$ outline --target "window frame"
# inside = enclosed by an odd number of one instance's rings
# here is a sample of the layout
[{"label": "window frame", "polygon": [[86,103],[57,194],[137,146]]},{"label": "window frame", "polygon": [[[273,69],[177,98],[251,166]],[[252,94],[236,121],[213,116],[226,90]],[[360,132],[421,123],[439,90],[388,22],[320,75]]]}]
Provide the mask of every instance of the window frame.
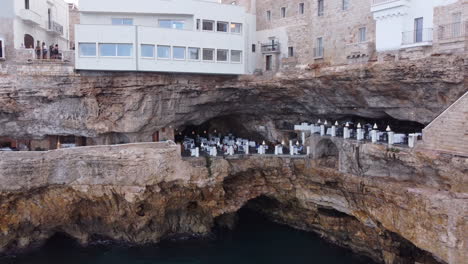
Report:
[{"label": "window frame", "polygon": [[[97,43],[93,42],[79,42],[78,45],[78,51],[79,57],[88,58],[96,58],[98,55],[98,50]],[[81,45],[84,45],[82,44],[86,44],[93,45],[94,47],[95,55],[82,55],[81,49]]]},{"label": "window frame", "polygon": [[[140,44],[140,57],[143,59],[155,59],[156,57],[156,45],[152,44],[142,44],[144,43]],[[152,48],[153,56],[151,57],[143,56],[143,46],[151,46]]]},{"label": "window frame", "polygon": [[[184,46],[172,46],[172,59],[178,61],[185,61],[187,57],[187,48]],[[182,58],[176,58],[175,55],[175,49],[183,49],[184,51],[184,58],[180,59]]]},{"label": "window frame", "polygon": [[294,47],[293,46],[289,46],[288,49],[288,58],[294,57]]},{"label": "window frame", "polygon": [[[222,21],[216,21],[216,32],[223,33],[229,33],[230,31],[230,25],[232,25],[228,22]],[[218,24],[225,24],[226,26],[226,31],[220,31],[218,26],[220,25]]]},{"label": "window frame", "polygon": [[[242,50],[230,50],[229,57],[230,57],[229,60],[231,63],[240,64],[244,63],[243,62]],[[238,61],[234,61],[232,60],[233,56],[233,54],[232,56],[233,52],[239,52],[239,55],[240,61],[236,62]]]},{"label": "window frame", "polygon": [[[157,45],[156,48],[156,58],[159,60],[171,60],[172,56],[172,49],[170,45]],[[169,51],[169,54],[167,58],[165,57],[160,57],[159,54],[159,48],[162,47],[167,47]]]},{"label": "window frame", "polygon": [[[201,48],[197,47],[188,47],[187,50],[187,60],[192,61],[201,61]],[[190,50],[192,49],[197,49],[198,51],[198,59],[193,59],[189,56],[191,55]]]},{"label": "window frame", "polygon": [[349,1],[351,0],[342,0],[342,11],[347,11],[349,8],[350,3]]},{"label": "window frame", "polygon": [[299,3],[299,11],[298,11],[300,15],[304,15],[305,13],[305,3],[303,2],[301,3]]},{"label": "window frame", "polygon": [[[201,58],[203,62],[215,62],[215,58],[216,60],[215,55],[216,49],[212,48],[202,48],[202,56]],[[205,54],[205,50],[209,50],[212,51],[212,59],[210,60],[205,60],[204,56]]]},{"label": "window frame", "polygon": [[[99,58],[132,58],[133,56],[133,43],[98,43]],[[114,55],[102,55],[101,49],[102,48],[100,47],[105,45],[114,45],[115,51]],[[119,45],[129,45],[131,46],[130,55],[126,56],[120,56],[119,53]]]},{"label": "window frame", "polygon": [[[367,42],[367,27],[363,26],[365,27],[360,27],[358,30],[359,34],[358,32],[358,43],[363,43]],[[364,39],[362,38],[363,36],[364,38]]]},{"label": "window frame", "polygon": [[[231,22],[229,26],[229,33],[234,34],[242,35],[243,31],[243,24],[241,23],[235,22]],[[231,27],[234,25],[238,25],[239,27],[239,32],[236,32],[232,30],[235,28],[237,27]]]},{"label": "window frame", "polygon": [[[133,26],[134,24],[134,19],[132,18],[115,17],[111,17],[111,25],[120,26]],[[123,23],[126,19],[127,20],[131,21],[131,24],[127,24]],[[120,20],[123,22],[118,24],[117,24],[113,22],[116,20]]]},{"label": "window frame", "polygon": [[[215,32],[216,21],[212,20],[204,20],[206,19],[202,20],[202,31],[209,32]],[[204,28],[205,22],[211,22],[212,26],[212,30],[205,30]]]},{"label": "window frame", "polygon": [[[230,50],[228,49],[216,49],[216,62],[219,63],[229,63],[230,59],[229,53],[230,55]],[[226,52],[226,60],[219,60],[219,52],[222,51]]]},{"label": "window frame", "polygon": [[317,0],[317,15],[318,17],[322,17],[324,16],[325,4],[324,0]]}]

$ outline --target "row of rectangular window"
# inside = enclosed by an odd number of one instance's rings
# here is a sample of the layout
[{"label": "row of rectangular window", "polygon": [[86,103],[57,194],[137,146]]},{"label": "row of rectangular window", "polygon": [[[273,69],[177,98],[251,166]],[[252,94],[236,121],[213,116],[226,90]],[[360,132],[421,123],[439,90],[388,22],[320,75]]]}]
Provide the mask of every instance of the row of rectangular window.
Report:
[{"label": "row of rectangular window", "polygon": [[[317,0],[317,15],[319,16],[323,16],[324,14],[324,0]],[[299,3],[298,13],[302,15],[305,13],[305,4],[303,3]],[[342,10],[344,11],[348,9],[350,0],[342,0]],[[286,7],[281,7],[280,12],[280,14],[281,18],[285,18],[287,13],[286,12]],[[271,21],[272,17],[272,13],[269,9],[266,13],[267,19],[269,21]]]},{"label": "row of rectangular window", "polygon": [[[242,33],[242,23],[226,22],[222,21],[206,20],[196,19],[196,30],[211,31],[240,34]],[[159,19],[158,22],[159,27],[164,28],[181,29],[185,29],[185,21],[181,20],[167,19]],[[133,25],[133,18],[112,18],[112,25]]]},{"label": "row of rectangular window", "polygon": [[[221,62],[227,62],[238,63],[242,63],[242,51],[236,50],[202,48],[173,46],[171,51],[171,46],[161,45],[141,44],[141,57],[144,58],[154,59],[156,57],[155,50],[157,46],[157,59],[164,59],[185,60],[187,56],[189,60],[200,60],[200,51],[202,51],[202,61],[214,61],[216,56],[216,61]],[[99,55],[103,57],[131,57],[133,53],[133,44],[123,44],[103,43],[99,43]],[[97,48],[96,43],[79,43],[79,53],[81,57],[97,57]]]},{"label": "row of rectangular window", "polygon": [[[242,63],[242,51],[237,50],[219,49],[203,48],[193,47],[189,47],[173,46],[171,55],[171,46],[161,45],[141,44],[141,57],[151,59],[153,59],[157,56],[158,59],[169,59],[180,60],[184,60],[188,57],[188,60],[200,61],[201,58],[204,61],[215,61],[215,57],[217,62],[225,62],[238,63]],[[155,53],[155,48],[157,52]]]}]

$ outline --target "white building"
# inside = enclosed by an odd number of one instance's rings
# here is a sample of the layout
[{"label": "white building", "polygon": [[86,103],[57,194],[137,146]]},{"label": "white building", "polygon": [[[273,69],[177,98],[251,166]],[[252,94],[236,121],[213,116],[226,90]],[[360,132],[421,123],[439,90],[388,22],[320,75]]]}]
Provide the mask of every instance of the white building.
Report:
[{"label": "white building", "polygon": [[58,44],[60,48],[68,48],[68,29],[69,27],[68,4],[61,0],[1,0],[0,9],[0,45],[3,49],[0,49],[0,57],[5,58],[7,54],[13,54],[14,49],[27,48],[35,48],[38,43],[45,43],[48,47],[53,44]]},{"label": "white building", "polygon": [[431,46],[433,41],[434,31],[434,9],[436,6],[452,4],[458,0],[373,0],[371,10],[376,21],[376,51],[382,51],[397,50],[403,48],[422,46]]},{"label": "white building", "polygon": [[221,4],[216,1],[186,0],[136,0],[132,1],[100,0],[80,0],[80,25],[76,25],[76,69],[81,70],[138,71],[173,72],[221,74],[244,74],[250,71],[249,53],[250,31],[256,28],[250,24],[253,16],[246,13],[243,7]]}]

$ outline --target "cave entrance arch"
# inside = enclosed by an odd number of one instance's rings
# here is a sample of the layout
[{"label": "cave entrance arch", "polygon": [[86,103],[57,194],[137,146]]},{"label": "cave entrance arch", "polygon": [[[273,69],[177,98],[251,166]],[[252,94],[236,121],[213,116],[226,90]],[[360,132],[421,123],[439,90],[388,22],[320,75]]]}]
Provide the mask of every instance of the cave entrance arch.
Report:
[{"label": "cave entrance arch", "polygon": [[316,158],[320,166],[323,166],[328,168],[339,169],[339,152],[338,148],[334,142],[332,140],[328,139],[322,139],[316,146]]},{"label": "cave entrance arch", "polygon": [[24,45],[26,48],[30,48],[33,49],[34,47],[34,39],[31,35],[27,34],[25,34],[24,37]]}]

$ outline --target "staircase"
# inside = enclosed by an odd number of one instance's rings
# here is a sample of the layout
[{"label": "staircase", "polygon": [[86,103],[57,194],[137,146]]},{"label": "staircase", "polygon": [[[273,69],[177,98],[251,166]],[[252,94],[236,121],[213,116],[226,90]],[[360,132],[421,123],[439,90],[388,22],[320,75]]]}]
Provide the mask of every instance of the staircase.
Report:
[{"label": "staircase", "polygon": [[452,153],[457,155],[468,156],[468,91],[466,93],[428,125],[423,131],[424,148],[439,151]]}]

